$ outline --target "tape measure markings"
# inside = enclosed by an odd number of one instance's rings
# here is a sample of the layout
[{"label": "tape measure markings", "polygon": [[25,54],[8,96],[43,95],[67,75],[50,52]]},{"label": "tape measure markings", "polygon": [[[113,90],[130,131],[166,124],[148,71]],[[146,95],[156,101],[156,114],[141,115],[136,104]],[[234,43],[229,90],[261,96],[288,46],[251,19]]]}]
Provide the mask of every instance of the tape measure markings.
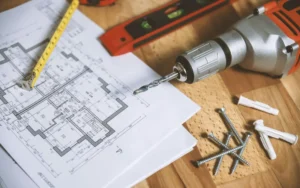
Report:
[{"label": "tape measure markings", "polygon": [[66,28],[71,19],[79,4],[79,0],[73,0],[71,4],[68,8],[66,12],[60,22],[57,28],[52,36],[43,53],[39,59],[36,65],[33,69],[32,73],[30,73],[28,77],[25,78],[20,84],[23,89],[30,90],[34,87],[42,71],[47,63],[47,62],[55,48],[58,42]]}]

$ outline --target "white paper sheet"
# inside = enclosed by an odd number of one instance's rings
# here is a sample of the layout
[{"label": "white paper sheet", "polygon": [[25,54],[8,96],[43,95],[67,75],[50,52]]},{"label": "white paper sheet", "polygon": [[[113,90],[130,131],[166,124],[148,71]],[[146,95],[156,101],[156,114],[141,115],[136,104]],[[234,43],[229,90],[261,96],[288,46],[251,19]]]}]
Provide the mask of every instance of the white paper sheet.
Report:
[{"label": "white paper sheet", "polygon": [[107,188],[127,188],[131,187],[150,176],[159,170],[170,164],[176,160],[183,156],[192,150],[195,145],[196,145],[197,141],[182,125],[178,130],[164,141],[157,147],[154,149],[139,161],[130,169],[125,173],[110,184]]},{"label": "white paper sheet", "polygon": [[[137,163],[125,173],[118,178],[106,188],[123,188],[130,187],[145,179],[157,171],[166,166],[187,153],[194,147],[197,141],[181,126],[173,134],[164,141],[156,148],[152,150],[149,154],[144,157]],[[0,177],[3,181],[0,180],[0,187],[3,186],[2,188],[37,188],[33,181],[22,171],[20,167],[16,165],[8,155],[0,148]],[[15,181],[18,176],[19,180]]]},{"label": "white paper sheet", "polygon": [[35,0],[9,11],[0,14],[0,142],[26,172],[42,188],[52,187],[62,188],[69,187],[75,188],[88,187],[103,187],[116,177],[123,173],[155,147],[197,111],[199,107],[182,94],[170,84],[165,84],[147,93],[137,96],[132,95],[132,91],[141,85],[157,78],[159,76],[132,54],[128,54],[118,58],[111,58],[97,39],[103,30],[77,11],[50,59],[37,84],[36,88],[30,92],[24,91],[17,86],[16,82],[24,77],[32,68],[34,61],[44,48],[48,38],[57,24],[59,17],[58,11],[63,12],[66,7],[65,1]]},{"label": "white paper sheet", "polygon": [[11,158],[0,146],[0,188],[38,188],[37,186],[25,173]]}]

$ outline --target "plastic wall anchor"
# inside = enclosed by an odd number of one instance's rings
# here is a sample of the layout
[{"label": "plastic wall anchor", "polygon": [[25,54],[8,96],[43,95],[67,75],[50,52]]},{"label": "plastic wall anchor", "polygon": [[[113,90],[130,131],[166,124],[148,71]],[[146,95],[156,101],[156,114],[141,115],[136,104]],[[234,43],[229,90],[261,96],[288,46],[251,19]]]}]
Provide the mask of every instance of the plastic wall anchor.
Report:
[{"label": "plastic wall anchor", "polygon": [[279,114],[279,110],[271,107],[269,105],[256,101],[254,101],[242,96],[240,96],[238,103],[238,105],[241,105],[256,109],[273,115],[277,115]]},{"label": "plastic wall anchor", "polygon": [[269,156],[270,159],[273,160],[277,158],[277,156],[273,146],[272,143],[271,143],[269,138],[266,134],[259,132],[260,138],[261,141],[263,146],[267,152]]},{"label": "plastic wall anchor", "polygon": [[299,136],[288,133],[279,131],[278,130],[267,127],[264,125],[264,121],[263,120],[259,120],[255,122],[254,121],[255,129],[256,130],[267,135],[268,136],[278,139],[280,139],[288,142],[294,145],[295,144],[296,144],[298,140],[298,137]]},{"label": "plastic wall anchor", "polygon": [[[258,132],[260,136],[260,139],[264,148],[267,152],[269,156],[270,159],[273,160],[277,158],[277,156],[273,146],[268,136],[265,134],[261,132]],[[257,125],[264,126],[262,120],[259,120],[255,122],[254,123],[255,127]]]}]

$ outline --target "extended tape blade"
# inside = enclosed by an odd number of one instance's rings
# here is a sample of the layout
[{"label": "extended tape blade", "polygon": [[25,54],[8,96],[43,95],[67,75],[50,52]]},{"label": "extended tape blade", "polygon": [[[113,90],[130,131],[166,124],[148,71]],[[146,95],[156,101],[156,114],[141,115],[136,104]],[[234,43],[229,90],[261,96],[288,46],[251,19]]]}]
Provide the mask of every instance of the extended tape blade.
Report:
[{"label": "extended tape blade", "polygon": [[73,0],[59,24],[57,28],[51,38],[46,48],[43,53],[39,59],[32,72],[27,75],[23,80],[19,82],[20,87],[26,90],[32,90],[34,87],[37,81],[47,62],[55,48],[58,42],[66,28],[71,19],[79,4],[79,0]]}]

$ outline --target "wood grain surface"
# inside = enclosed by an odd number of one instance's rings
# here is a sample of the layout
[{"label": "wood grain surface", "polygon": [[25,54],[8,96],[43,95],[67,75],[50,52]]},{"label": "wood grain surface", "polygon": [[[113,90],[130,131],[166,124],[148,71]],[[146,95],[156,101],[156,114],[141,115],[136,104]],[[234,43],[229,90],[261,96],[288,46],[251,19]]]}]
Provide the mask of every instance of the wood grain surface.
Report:
[{"label": "wood grain surface", "polygon": [[[294,74],[280,80],[276,80],[262,75],[233,68],[193,85],[189,85],[176,82],[172,82],[175,86],[200,105],[203,109],[184,125],[199,141],[197,147],[190,153],[161,170],[142,182],[135,186],[135,188],[175,188],[179,187],[200,188],[218,187],[223,188],[239,187],[248,188],[267,188],[271,187],[300,188],[300,144],[292,146],[289,144],[275,139],[271,139],[278,156],[273,162],[269,160],[261,145],[252,125],[253,121],[259,119],[265,119],[265,125],[284,131],[300,135],[300,84],[300,69]],[[161,75],[169,73],[174,63],[176,56],[189,49],[226,31],[235,22],[251,13],[254,8],[268,2],[268,0],[240,0],[232,6],[225,7],[205,17],[134,52],[140,58]],[[250,131],[254,133],[245,154],[245,158],[252,164],[249,168],[240,164],[234,176],[227,175],[232,161],[231,157],[225,157],[220,174],[214,178],[211,173],[214,163],[209,163],[197,169],[190,164],[191,160],[199,159],[203,156],[209,156],[219,149],[200,135],[211,131],[221,139],[227,130],[214,108],[225,106],[230,117],[240,132]],[[93,21],[106,30],[122,22],[165,3],[170,0],[119,0],[115,6],[101,8],[81,6],[78,8]],[[270,115],[244,107],[234,105],[235,98],[241,95],[267,103],[281,110],[279,116]],[[26,2],[26,0],[0,0],[0,12],[9,9]]]}]

